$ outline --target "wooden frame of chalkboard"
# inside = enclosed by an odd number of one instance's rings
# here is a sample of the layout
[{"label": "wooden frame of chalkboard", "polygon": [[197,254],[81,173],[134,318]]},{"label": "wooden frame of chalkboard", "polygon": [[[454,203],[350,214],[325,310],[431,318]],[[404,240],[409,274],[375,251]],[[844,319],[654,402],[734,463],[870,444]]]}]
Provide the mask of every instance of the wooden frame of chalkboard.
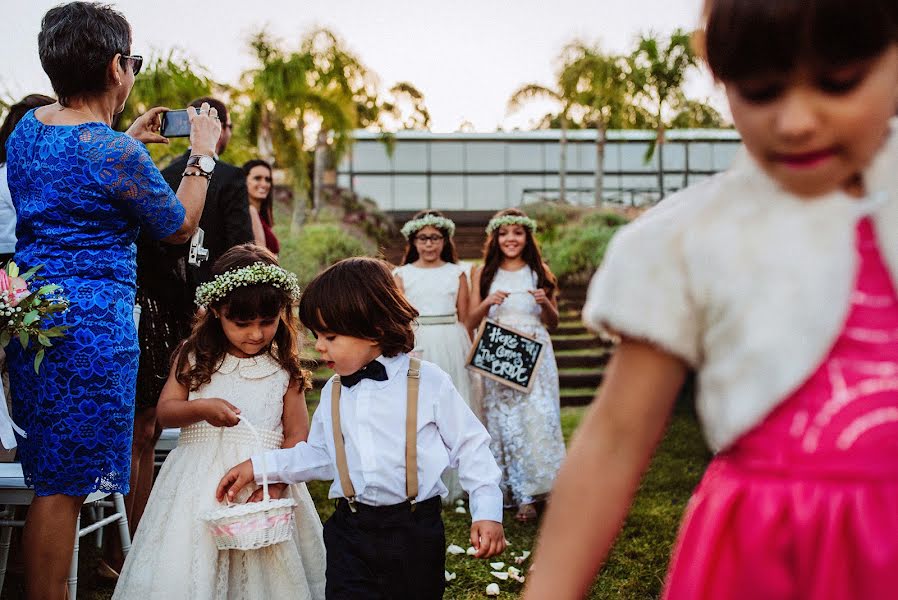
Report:
[{"label": "wooden frame of chalkboard", "polygon": [[[544,355],[544,343],[531,336],[486,318],[479,328],[467,357],[465,367],[475,372],[521,392],[529,392],[533,386],[535,377]],[[505,366],[493,367],[496,362],[496,354],[502,354],[501,359]],[[527,375],[525,380],[521,375]]]}]

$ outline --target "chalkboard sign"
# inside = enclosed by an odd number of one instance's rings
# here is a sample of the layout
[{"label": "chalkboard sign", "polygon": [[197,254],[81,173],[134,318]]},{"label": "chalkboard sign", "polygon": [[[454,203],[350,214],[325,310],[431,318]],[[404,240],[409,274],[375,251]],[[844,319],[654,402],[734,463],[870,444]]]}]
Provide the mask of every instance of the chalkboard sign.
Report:
[{"label": "chalkboard sign", "polygon": [[543,343],[526,334],[500,325],[490,320],[485,320],[479,330],[467,359],[465,367],[519,391],[529,392],[533,385],[536,372],[543,354]]}]

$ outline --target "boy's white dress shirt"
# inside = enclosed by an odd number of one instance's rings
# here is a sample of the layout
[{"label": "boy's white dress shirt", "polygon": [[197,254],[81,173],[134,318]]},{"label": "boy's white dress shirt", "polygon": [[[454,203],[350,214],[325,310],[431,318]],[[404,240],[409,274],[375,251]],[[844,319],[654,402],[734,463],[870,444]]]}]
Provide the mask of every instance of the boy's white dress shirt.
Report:
[{"label": "boy's white dress shirt", "polygon": [[[447,493],[440,477],[448,465],[457,468],[462,487],[469,495],[472,520],[502,521],[503,496],[499,487],[501,472],[489,449],[490,437],[486,430],[455,389],[449,376],[433,363],[421,361],[419,389],[417,448],[419,490],[418,502]],[[385,506],[406,501],[405,444],[405,421],[409,359],[405,353],[391,358],[381,356],[377,359],[386,367],[387,381],[361,380],[357,385],[341,390],[340,410],[349,474],[356,491],[356,500],[366,505]],[[334,480],[329,492],[329,498],[344,498],[336,467],[331,414],[332,377],[322,388],[320,403],[312,419],[308,441],[299,443],[295,447],[268,452],[264,456],[269,481],[294,482],[314,480]],[[256,455],[252,459],[256,482],[261,483],[263,471],[262,455]]]}]

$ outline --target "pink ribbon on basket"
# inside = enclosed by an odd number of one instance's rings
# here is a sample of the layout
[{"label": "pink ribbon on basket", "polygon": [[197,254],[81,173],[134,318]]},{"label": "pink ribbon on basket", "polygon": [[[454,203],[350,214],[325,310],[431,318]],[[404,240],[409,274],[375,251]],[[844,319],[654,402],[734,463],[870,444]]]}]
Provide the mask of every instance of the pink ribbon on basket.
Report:
[{"label": "pink ribbon on basket", "polygon": [[249,533],[270,528],[289,521],[292,516],[292,512],[260,519],[255,519],[249,522],[237,522],[226,525],[217,525],[212,528],[213,535],[218,536],[226,536],[233,537],[240,534]]}]

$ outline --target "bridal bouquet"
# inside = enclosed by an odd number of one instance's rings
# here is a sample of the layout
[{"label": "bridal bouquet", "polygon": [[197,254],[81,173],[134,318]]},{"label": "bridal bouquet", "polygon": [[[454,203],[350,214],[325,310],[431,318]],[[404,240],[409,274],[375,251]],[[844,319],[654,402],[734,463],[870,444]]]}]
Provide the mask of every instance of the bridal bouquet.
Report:
[{"label": "bridal bouquet", "polygon": [[45,319],[48,315],[65,311],[68,307],[68,300],[62,295],[60,286],[53,284],[40,284],[45,280],[36,274],[43,265],[37,266],[22,274],[15,262],[10,261],[0,271],[0,348],[5,347],[15,336],[23,348],[27,348],[33,339],[39,346],[34,358],[34,369],[37,374],[45,353],[45,348],[52,346],[51,338],[64,336],[65,325],[48,327]]}]

